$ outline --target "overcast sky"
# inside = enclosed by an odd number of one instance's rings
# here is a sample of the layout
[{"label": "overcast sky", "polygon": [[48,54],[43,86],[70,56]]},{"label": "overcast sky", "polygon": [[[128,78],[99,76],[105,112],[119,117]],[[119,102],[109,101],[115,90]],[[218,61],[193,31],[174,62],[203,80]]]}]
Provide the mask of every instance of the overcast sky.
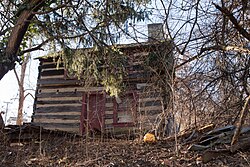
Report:
[{"label": "overcast sky", "polygon": [[[9,116],[10,117],[16,117],[17,115],[18,103],[18,87],[17,80],[14,74],[13,70],[12,70],[5,75],[1,81],[0,79],[0,110],[5,112],[7,111],[7,118],[6,116],[6,115],[3,115],[3,118],[5,121],[6,117],[8,121]],[[32,57],[33,57],[30,62],[27,66],[25,80],[25,89],[29,89],[25,92],[28,92],[34,95],[35,93],[37,79],[38,71],[38,64],[39,64],[38,60],[34,60],[33,58],[35,57],[42,56],[46,54],[46,52],[41,51],[37,51],[32,53]],[[25,100],[24,109],[24,114],[29,117],[32,115],[33,110],[33,106],[34,100],[31,96],[27,96]],[[18,74],[20,70],[20,66],[16,66],[16,67]],[[8,110],[7,107],[7,102],[8,104]]]}]

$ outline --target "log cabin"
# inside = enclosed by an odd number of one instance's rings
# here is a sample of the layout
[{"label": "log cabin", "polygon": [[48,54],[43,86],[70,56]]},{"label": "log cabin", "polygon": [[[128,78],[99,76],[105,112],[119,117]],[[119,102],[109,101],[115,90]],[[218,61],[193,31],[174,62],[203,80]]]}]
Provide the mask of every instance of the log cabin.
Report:
[{"label": "log cabin", "polygon": [[[158,115],[164,110],[164,106],[169,100],[169,87],[167,83],[159,84],[159,77],[169,79],[173,73],[173,64],[172,43],[168,40],[159,39],[159,33],[156,37],[155,29],[162,24],[155,24],[153,25],[148,25],[151,36],[147,42],[132,44],[117,45],[120,51],[127,56],[126,75],[123,80],[125,87],[123,92],[117,97],[110,96],[105,90],[104,85],[96,85],[89,87],[83,86],[77,78],[69,77],[63,62],[58,64],[57,57],[42,57],[38,58],[40,62],[34,106],[34,112],[32,118],[32,124],[40,126],[46,129],[66,131],[81,134],[83,134],[89,131],[116,134],[125,134],[130,133],[143,132],[148,129],[153,129]],[[159,72],[160,64],[153,61],[152,56],[155,60],[155,56],[164,57],[166,67],[164,67],[164,70]]]}]

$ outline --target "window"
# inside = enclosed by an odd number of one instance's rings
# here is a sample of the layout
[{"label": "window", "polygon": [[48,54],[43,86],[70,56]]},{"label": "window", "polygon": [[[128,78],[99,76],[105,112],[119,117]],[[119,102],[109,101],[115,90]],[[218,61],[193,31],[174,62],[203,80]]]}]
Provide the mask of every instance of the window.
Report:
[{"label": "window", "polygon": [[135,121],[136,113],[136,97],[134,93],[129,93],[123,96],[119,97],[118,97],[114,99],[114,125],[125,125],[123,124],[129,125],[133,125]]}]

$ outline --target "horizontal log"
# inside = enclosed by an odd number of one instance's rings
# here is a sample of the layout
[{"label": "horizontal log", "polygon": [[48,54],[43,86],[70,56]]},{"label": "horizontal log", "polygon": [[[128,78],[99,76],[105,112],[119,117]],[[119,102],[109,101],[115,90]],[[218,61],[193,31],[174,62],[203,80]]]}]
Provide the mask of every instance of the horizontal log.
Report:
[{"label": "horizontal log", "polygon": [[113,130],[114,126],[113,127],[113,123],[111,124],[105,124],[105,130],[111,130],[109,131]]},{"label": "horizontal log", "polygon": [[116,134],[126,134],[126,136],[129,134],[133,135],[131,134],[133,134],[133,130],[134,128],[133,124],[128,124],[126,125],[118,126],[114,126],[114,128],[113,133]]},{"label": "horizontal log", "polygon": [[[147,122],[154,123],[155,123],[155,120],[158,119],[157,117],[158,113],[157,115],[143,115],[141,118],[148,121],[144,121],[146,122],[149,121]],[[144,123],[144,122],[143,121],[143,123]]]},{"label": "horizontal log", "polygon": [[151,111],[155,110],[158,111],[156,110],[162,111],[162,106],[149,106],[145,107],[140,107],[139,106],[138,111]]},{"label": "horizontal log", "polygon": [[129,74],[123,78],[125,79],[123,80],[128,80],[126,81],[133,80],[149,80],[150,78],[150,73],[146,72],[136,72]]},{"label": "horizontal log", "polygon": [[162,97],[151,97],[145,98],[141,97],[139,100],[140,104],[141,103],[152,101],[161,101],[162,99]]},{"label": "horizontal log", "polygon": [[106,108],[105,113],[106,114],[113,114],[115,112],[112,110],[107,110]]},{"label": "horizontal log", "polygon": [[58,67],[58,69],[55,65],[54,67],[46,68],[41,68],[41,73],[47,71],[52,71],[59,70],[63,70],[64,72],[64,67],[62,66],[63,67]]},{"label": "horizontal log", "polygon": [[112,114],[106,114],[106,111],[104,117],[106,119],[113,119],[114,116],[112,112]]},{"label": "horizontal log", "polygon": [[138,64],[136,65],[129,65],[129,67],[127,67],[134,71],[136,71],[145,70],[145,69],[142,65]]},{"label": "horizontal log", "polygon": [[37,101],[43,101],[41,102],[52,101],[67,101],[72,100],[79,101],[80,100],[81,102],[82,98],[81,96],[79,97],[70,97],[72,96],[68,97],[62,96],[64,97],[39,97]]},{"label": "horizontal log", "polygon": [[108,108],[109,107],[111,108],[115,105],[112,103],[105,103],[105,107],[107,107]]},{"label": "horizontal log", "polygon": [[34,118],[33,122],[38,123],[80,123],[80,119],[77,120],[73,119],[74,120],[68,119],[57,119],[53,118],[55,119],[48,118],[50,119],[40,118]]},{"label": "horizontal log", "polygon": [[40,61],[41,63],[41,65],[45,65],[52,64],[56,65],[58,63],[54,61],[42,61],[44,60]]},{"label": "horizontal log", "polygon": [[62,54],[61,50],[60,53],[58,52],[56,55],[55,53],[51,53],[45,57],[40,57],[39,60],[43,63],[48,63],[50,62],[53,63],[51,62],[56,63],[63,63],[64,59],[63,61],[63,58],[60,56],[57,55],[60,54]]},{"label": "horizontal log", "polygon": [[154,106],[158,106],[162,107],[161,101],[149,101],[139,104],[143,107]]},{"label": "horizontal log", "polygon": [[80,106],[81,108],[82,104],[80,103],[75,103],[73,104],[36,104],[37,109],[38,108],[45,107],[61,107],[76,106]]},{"label": "horizontal log", "polygon": [[[56,69],[57,67],[57,63],[51,62],[46,62],[48,63],[44,63],[38,67],[41,69],[50,69],[51,68]],[[64,70],[64,64],[60,63],[62,64],[59,64],[59,68],[63,68]]]},{"label": "horizontal log", "polygon": [[43,79],[64,79],[64,75],[60,74],[61,75],[54,75],[44,76],[40,76],[40,80]]},{"label": "horizontal log", "polygon": [[60,100],[58,101],[59,100],[55,101],[57,100],[45,101],[43,100],[42,102],[39,98],[36,102],[37,106],[39,106],[39,104],[43,105],[58,104],[59,105],[64,104],[68,105],[69,104],[78,104],[76,105],[82,104],[82,99],[76,100],[66,100],[68,98],[63,99],[65,100]]},{"label": "horizontal log", "polygon": [[105,124],[112,124],[113,123],[113,119],[105,119]]},{"label": "horizontal log", "polygon": [[129,123],[133,122],[133,120],[132,116],[126,115],[121,115],[119,116],[118,114],[118,118],[116,119],[118,119],[118,123]]},{"label": "horizontal log", "polygon": [[162,96],[160,92],[152,91],[153,90],[147,91],[149,90],[143,90],[143,91],[138,93],[138,95],[140,99],[147,98],[161,98]]},{"label": "horizontal log", "polygon": [[[64,125],[56,124],[56,125],[51,123],[47,124],[39,123],[31,123],[36,126],[40,126],[44,128],[44,129],[53,130],[65,131],[75,133],[79,133],[80,131],[79,124],[72,124]],[[72,126],[73,125],[75,126]]]},{"label": "horizontal log", "polygon": [[45,93],[60,92],[86,92],[90,91],[88,92],[95,91],[103,91],[106,89],[103,87],[84,87],[79,85],[75,85],[75,86],[64,88],[66,87],[59,88],[61,87],[51,88],[40,88],[39,87],[38,92],[44,93],[45,91]]},{"label": "horizontal log", "polygon": [[146,63],[142,60],[138,61],[140,60],[137,60],[133,62],[132,61],[128,63],[132,66],[145,64],[143,63]]},{"label": "horizontal log", "polygon": [[137,74],[142,74],[142,75],[148,72],[142,69],[140,70],[134,70],[130,69],[129,71],[128,69],[128,75]]},{"label": "horizontal log", "polygon": [[42,68],[42,71],[40,73],[41,76],[49,76],[60,75],[64,75],[65,72],[63,67],[63,70],[62,68],[60,69],[55,69],[57,68],[50,70],[46,69],[48,70],[43,70]]},{"label": "horizontal log", "polygon": [[31,117],[38,116],[38,117],[41,116],[48,116],[52,115],[59,116],[71,116],[69,115],[76,116],[80,116],[81,114],[81,112],[80,111],[74,112],[75,111],[65,112],[45,112],[47,111],[41,112],[36,112],[35,110],[34,114],[36,114]]},{"label": "horizontal log", "polygon": [[79,127],[73,128],[72,127],[64,128],[56,127],[58,128],[51,127],[47,127],[44,129],[53,130],[66,131],[66,132],[77,133],[77,134],[81,133]]},{"label": "horizontal log", "polygon": [[105,112],[108,111],[113,112],[114,111],[114,107],[105,107]]},{"label": "horizontal log", "polygon": [[109,96],[107,93],[106,98],[106,103],[113,103],[114,102],[114,98]]},{"label": "horizontal log", "polygon": [[66,98],[71,98],[75,97],[80,98],[84,95],[83,94],[82,92],[52,92],[50,93],[42,92],[35,95],[37,96],[35,97],[40,98],[63,98],[68,99]]},{"label": "horizontal log", "polygon": [[142,57],[148,56],[149,52],[147,51],[142,52],[144,51],[139,51],[141,52],[136,52],[132,55],[134,59],[135,57],[137,60],[139,56],[139,58]]},{"label": "horizontal log", "polygon": [[[64,85],[56,86],[56,87],[52,85],[50,86],[51,85],[40,87],[43,89],[49,89],[62,88],[66,88],[79,87],[84,87],[80,84],[75,84],[77,85]],[[38,88],[40,88],[39,85]]]},{"label": "horizontal log", "polygon": [[79,115],[35,115],[31,117],[33,117],[33,118],[38,120],[39,119],[57,119],[72,120],[79,120],[80,116],[79,118]]},{"label": "horizontal log", "polygon": [[[126,86],[131,85],[136,88],[136,84],[139,83],[151,82],[150,81],[150,79],[145,77],[141,77],[139,78],[131,79],[125,78],[123,79],[124,83]],[[137,89],[132,89],[135,90]]]},{"label": "horizontal log", "polygon": [[141,111],[137,110],[139,111],[138,114],[145,115],[154,115],[154,116],[159,114],[162,113],[162,110],[152,110],[146,111],[148,110],[144,111],[146,110]]},{"label": "horizontal log", "polygon": [[78,106],[72,105],[74,106],[59,106],[43,107],[37,107],[35,111],[35,113],[47,113],[54,112],[52,113],[63,112],[77,112],[77,111],[81,112],[82,108],[82,106]]},{"label": "horizontal log", "polygon": [[44,123],[32,122],[33,125],[37,126],[41,126],[45,128],[56,128],[54,129],[63,128],[76,128],[80,127],[80,123]]},{"label": "horizontal log", "polygon": [[137,83],[136,86],[137,89],[144,89],[146,87],[150,86],[152,84],[148,83]]},{"label": "horizontal log", "polygon": [[62,78],[60,79],[40,79],[37,81],[37,85],[41,87],[44,86],[53,86],[51,85],[55,86],[68,85],[75,85],[79,84],[79,81],[77,80],[66,80]]}]

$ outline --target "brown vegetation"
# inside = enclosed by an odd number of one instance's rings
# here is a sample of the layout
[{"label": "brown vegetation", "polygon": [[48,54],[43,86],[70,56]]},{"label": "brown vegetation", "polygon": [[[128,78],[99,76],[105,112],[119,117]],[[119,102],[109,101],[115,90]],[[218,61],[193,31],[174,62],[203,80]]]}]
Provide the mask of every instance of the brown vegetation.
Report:
[{"label": "brown vegetation", "polygon": [[[198,151],[191,151],[189,147],[201,137],[201,134],[195,137],[191,135],[193,133],[185,133],[185,135],[178,136],[178,152],[175,151],[175,142],[172,137],[159,140],[153,144],[144,144],[141,138],[129,139],[125,137],[123,139],[107,138],[100,138],[97,136],[90,138],[86,140],[82,137],[71,134],[53,131],[42,130],[36,127],[20,129],[18,128],[14,130],[13,127],[8,130],[8,133],[1,133],[2,139],[1,137],[0,154],[0,166],[16,166],[20,167],[25,166],[101,166],[105,167],[136,166],[148,167],[161,166],[203,166],[207,167],[216,166],[249,166],[250,162],[250,150],[238,150],[234,152],[226,151],[227,144],[221,144],[211,147],[210,149]],[[203,134],[203,129],[198,132]],[[193,138],[190,140],[190,134]],[[31,138],[27,137],[32,134]],[[189,137],[189,141],[185,141]],[[25,140],[25,135],[27,140]]]}]

